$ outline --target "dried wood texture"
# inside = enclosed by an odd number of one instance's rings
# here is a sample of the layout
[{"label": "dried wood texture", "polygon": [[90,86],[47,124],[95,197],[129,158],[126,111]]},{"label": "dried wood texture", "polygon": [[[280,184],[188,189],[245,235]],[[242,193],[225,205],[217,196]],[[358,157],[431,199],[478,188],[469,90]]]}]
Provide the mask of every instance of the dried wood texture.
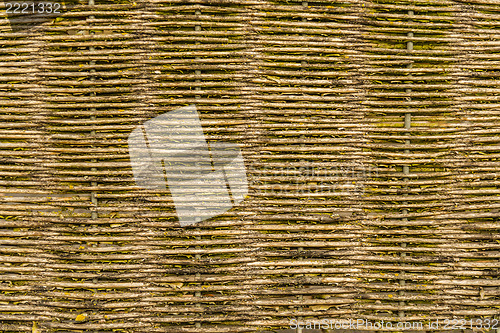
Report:
[{"label": "dried wood texture", "polygon": [[[491,0],[459,1],[268,1],[260,0],[124,1],[96,0],[92,6],[84,2],[65,2],[62,15],[28,27],[14,17],[3,15],[0,24],[0,275],[0,332],[26,332],[35,327],[42,332],[112,331],[135,332],[242,332],[288,326],[290,318],[319,318],[422,321],[449,318],[495,317],[500,313],[499,161],[500,49],[500,4]],[[238,142],[242,147],[251,191],[244,203],[223,215],[192,227],[180,228],[169,193],[136,188],[128,156],[127,137],[135,127],[156,116],[189,104],[197,104],[207,139]]]}]

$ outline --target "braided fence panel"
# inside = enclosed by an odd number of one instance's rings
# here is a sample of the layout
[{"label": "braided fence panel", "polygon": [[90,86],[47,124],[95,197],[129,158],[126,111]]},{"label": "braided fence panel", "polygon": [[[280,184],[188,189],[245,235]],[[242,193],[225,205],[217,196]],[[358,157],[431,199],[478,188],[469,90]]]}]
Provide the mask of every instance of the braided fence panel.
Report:
[{"label": "braided fence panel", "polygon": [[[500,180],[500,80],[500,3],[495,0],[410,0],[406,1],[372,0],[299,1],[275,0],[81,0],[60,2],[61,14],[7,14],[9,0],[0,5],[0,332],[242,332],[289,328],[291,320],[372,321],[422,323],[412,330],[434,332],[429,323],[450,320],[500,320]],[[160,115],[193,103],[198,110],[207,141],[237,142],[241,148],[250,191],[243,202],[220,216],[186,227],[180,227],[170,191],[139,188],[134,181],[127,138],[136,127]],[[371,331],[403,331],[375,328]]]}]

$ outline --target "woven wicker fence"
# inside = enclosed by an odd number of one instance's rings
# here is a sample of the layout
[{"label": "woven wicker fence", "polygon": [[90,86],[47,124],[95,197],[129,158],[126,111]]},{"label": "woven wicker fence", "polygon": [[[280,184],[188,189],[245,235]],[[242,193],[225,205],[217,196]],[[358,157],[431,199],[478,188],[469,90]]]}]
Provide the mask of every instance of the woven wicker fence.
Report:
[{"label": "woven wicker fence", "polygon": [[[490,320],[500,315],[500,188],[500,135],[500,4],[497,0],[449,1],[444,0],[378,1],[164,0],[85,0],[60,3],[62,14],[30,16],[6,14],[6,4],[0,3],[0,217],[0,332],[239,332],[288,327],[291,320],[317,319],[426,322],[450,320]],[[241,144],[250,190],[244,202],[222,215],[189,227],[180,227],[168,192],[140,189],[134,181],[126,139],[135,127],[159,115],[193,103],[197,106],[207,140],[224,140]]]}]

